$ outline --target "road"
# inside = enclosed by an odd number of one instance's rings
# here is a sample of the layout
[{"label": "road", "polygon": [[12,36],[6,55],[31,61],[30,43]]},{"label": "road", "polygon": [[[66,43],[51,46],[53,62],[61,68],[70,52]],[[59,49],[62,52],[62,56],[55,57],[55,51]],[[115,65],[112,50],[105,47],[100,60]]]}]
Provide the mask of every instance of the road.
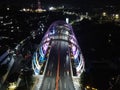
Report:
[{"label": "road", "polygon": [[49,59],[45,75],[42,85],[43,86],[39,89],[42,90],[74,90],[74,84],[73,86],[70,70],[70,65],[69,54],[68,50],[69,52],[68,42],[56,40],[55,42],[53,39],[51,46],[51,51],[49,57]]}]

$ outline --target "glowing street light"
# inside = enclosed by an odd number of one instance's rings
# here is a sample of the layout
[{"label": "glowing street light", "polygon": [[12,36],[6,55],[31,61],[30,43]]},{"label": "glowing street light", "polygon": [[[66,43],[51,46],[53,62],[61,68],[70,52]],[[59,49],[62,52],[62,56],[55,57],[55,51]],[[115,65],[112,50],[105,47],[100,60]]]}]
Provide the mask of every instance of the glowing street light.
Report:
[{"label": "glowing street light", "polygon": [[49,7],[49,9],[50,11],[55,10],[57,9],[54,7]]},{"label": "glowing street light", "polygon": [[103,12],[102,15],[105,16],[107,15],[106,12]]},{"label": "glowing street light", "polygon": [[115,17],[115,19],[119,19],[119,14],[116,14]]},{"label": "glowing street light", "polygon": [[90,86],[86,86],[87,89],[90,89]]},{"label": "glowing street light", "polygon": [[69,23],[69,18],[66,18],[66,23]]},{"label": "glowing street light", "polygon": [[11,8],[7,8],[8,12],[10,9]]}]

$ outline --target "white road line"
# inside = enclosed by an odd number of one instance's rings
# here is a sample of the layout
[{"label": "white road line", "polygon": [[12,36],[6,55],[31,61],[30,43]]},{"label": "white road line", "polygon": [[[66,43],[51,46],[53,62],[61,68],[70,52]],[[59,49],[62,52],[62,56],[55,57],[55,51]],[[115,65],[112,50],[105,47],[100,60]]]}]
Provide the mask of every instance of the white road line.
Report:
[{"label": "white road line", "polygon": [[51,87],[52,89],[55,88],[55,79],[53,78]]},{"label": "white road line", "polygon": [[52,72],[50,72],[50,76],[52,76]]},{"label": "white road line", "polygon": [[69,71],[67,71],[67,75],[69,75]]},{"label": "white road line", "polygon": [[64,88],[66,88],[66,81],[64,84]]},{"label": "white road line", "polygon": [[[62,87],[62,82],[60,78],[60,87]],[[61,90],[61,88],[59,89]]]},{"label": "white road line", "polygon": [[50,83],[49,81],[48,88],[49,90],[50,88]]}]

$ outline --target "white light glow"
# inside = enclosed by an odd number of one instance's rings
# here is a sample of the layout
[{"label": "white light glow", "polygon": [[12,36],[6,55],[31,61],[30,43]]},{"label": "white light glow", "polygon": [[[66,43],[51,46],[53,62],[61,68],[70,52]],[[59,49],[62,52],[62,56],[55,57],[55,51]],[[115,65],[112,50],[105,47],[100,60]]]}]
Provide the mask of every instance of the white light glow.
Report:
[{"label": "white light glow", "polygon": [[66,18],[66,23],[69,23],[69,18]]},{"label": "white light glow", "polygon": [[57,9],[53,7],[49,7],[49,10],[55,10]]}]

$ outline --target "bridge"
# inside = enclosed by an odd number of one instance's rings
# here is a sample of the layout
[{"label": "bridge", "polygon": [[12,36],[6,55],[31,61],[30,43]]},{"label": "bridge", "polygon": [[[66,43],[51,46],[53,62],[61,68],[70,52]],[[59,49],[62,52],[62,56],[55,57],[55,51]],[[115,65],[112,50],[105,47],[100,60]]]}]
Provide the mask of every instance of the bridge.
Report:
[{"label": "bridge", "polygon": [[84,59],[76,38],[71,25],[63,21],[57,21],[52,24],[51,24],[41,42],[39,46],[34,53],[32,61],[32,67],[34,71],[34,77],[38,78],[37,79],[32,89],[33,90],[77,90],[76,87],[76,80],[80,80],[79,79],[82,73],[85,69]]}]

